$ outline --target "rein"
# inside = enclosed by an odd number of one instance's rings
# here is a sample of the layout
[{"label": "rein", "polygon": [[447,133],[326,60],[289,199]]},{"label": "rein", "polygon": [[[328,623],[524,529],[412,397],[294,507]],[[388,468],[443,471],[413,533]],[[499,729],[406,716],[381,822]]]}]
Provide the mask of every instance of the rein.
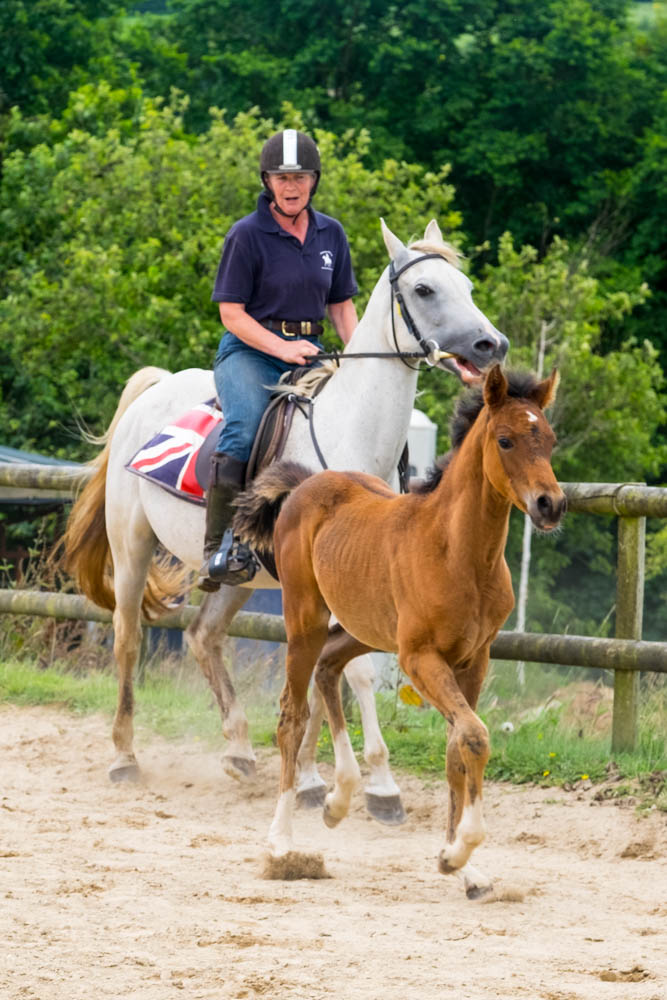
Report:
[{"label": "rein", "polygon": [[[453,356],[452,353],[440,350],[434,340],[426,340],[420,333],[409,311],[398,285],[398,278],[412,266],[427,259],[444,259],[439,253],[426,253],[408,262],[396,271],[393,260],[389,264],[389,278],[391,289],[391,310],[392,334],[396,350],[392,352],[374,352],[344,353],[334,351],[315,355],[306,362],[312,364],[322,360],[334,360],[338,365],[341,360],[356,358],[380,358],[387,359],[398,358],[411,369],[417,370],[418,366],[408,365],[405,359],[425,360],[429,366],[434,367],[439,361]],[[394,301],[397,305],[399,314],[403,319],[409,332],[417,341],[422,348],[420,352],[407,352],[399,350],[395,326]]]},{"label": "rein", "polygon": [[[312,364],[324,360],[334,360],[338,366],[341,360],[365,358],[400,359],[409,369],[418,370],[418,366],[411,366],[405,359],[425,360],[429,366],[434,367],[440,360],[454,356],[449,352],[440,350],[434,340],[426,340],[420,333],[409,311],[398,285],[398,278],[413,265],[427,259],[443,259],[441,255],[436,253],[427,253],[409,261],[396,271],[393,260],[389,264],[389,277],[391,289],[391,310],[392,334],[396,350],[392,352],[364,352],[345,354],[336,351],[316,354],[306,362]],[[314,425],[314,397],[290,393],[287,398],[292,402],[307,420],[312,443],[318,459],[323,469],[329,468],[317,440]],[[409,332],[418,342],[422,350],[414,352],[400,351],[397,340],[394,313],[394,301],[397,305],[399,314],[403,319]],[[399,478],[402,492],[407,492],[407,443],[399,463]]]}]

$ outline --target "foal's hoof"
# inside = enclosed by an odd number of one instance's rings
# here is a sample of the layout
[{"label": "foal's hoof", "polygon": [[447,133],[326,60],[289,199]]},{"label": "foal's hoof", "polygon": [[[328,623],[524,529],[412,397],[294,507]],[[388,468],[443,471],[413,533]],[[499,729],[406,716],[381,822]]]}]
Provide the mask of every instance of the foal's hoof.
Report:
[{"label": "foal's hoof", "polygon": [[370,815],[379,822],[386,825],[395,826],[403,824],[407,818],[399,795],[384,796],[367,792],[365,796],[366,800],[366,808]]},{"label": "foal's hoof", "polygon": [[296,800],[297,807],[308,809],[320,808],[324,806],[326,795],[326,785],[321,785],[313,786],[297,791]]},{"label": "foal's hoof", "polygon": [[126,756],[123,760],[115,761],[110,767],[108,773],[110,780],[115,783],[128,782],[135,782],[139,780],[140,776],[140,770],[136,761]]},{"label": "foal's hoof", "polygon": [[245,782],[253,780],[256,776],[256,765],[254,759],[235,756],[227,756],[222,758],[223,768],[226,774],[235,780]]},{"label": "foal's hoof", "polygon": [[466,897],[470,900],[478,900],[483,898],[493,892],[493,886],[491,883],[485,884],[477,884],[471,883],[466,879],[464,882]]}]

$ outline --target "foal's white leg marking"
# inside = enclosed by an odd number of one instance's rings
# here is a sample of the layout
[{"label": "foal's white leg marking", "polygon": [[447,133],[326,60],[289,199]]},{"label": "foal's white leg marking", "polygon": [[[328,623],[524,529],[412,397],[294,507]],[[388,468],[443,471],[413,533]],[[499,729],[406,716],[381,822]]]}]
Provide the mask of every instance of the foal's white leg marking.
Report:
[{"label": "foal's white leg marking", "polygon": [[[309,701],[309,709],[310,713],[307,725],[297,759],[298,769],[297,796],[304,796],[309,792],[314,793],[316,789],[326,789],[326,783],[318,772],[316,761],[317,743],[321,729],[324,712],[324,702],[320,691],[316,684],[313,684]],[[322,799],[318,802],[321,806]]]},{"label": "foal's white leg marking", "polygon": [[371,656],[367,654],[349,661],[344,670],[345,676],[359,703],[364,739],[364,758],[370,769],[369,780],[365,787],[365,793],[383,796],[394,796],[400,794],[400,790],[391,773],[389,766],[389,755],[387,747],[382,737],[378,721],[373,684],[375,677],[375,668]]},{"label": "foal's white leg marking", "polygon": [[455,869],[462,869],[468,861],[474,849],[484,840],[486,833],[481,796],[478,796],[474,804],[465,806],[453,843],[445,845],[443,853],[449,866]]},{"label": "foal's white leg marking", "polygon": [[271,853],[275,858],[287,854],[293,847],[293,832],[292,821],[294,808],[295,794],[294,789],[290,789],[279,796],[274,817],[269,830],[268,842]]},{"label": "foal's white leg marking", "polygon": [[360,770],[347,732],[344,728],[336,736],[334,740],[335,762],[335,782],[333,790],[326,795],[324,810],[324,818],[327,825],[334,826],[347,815],[353,793],[357,788],[361,778]]}]

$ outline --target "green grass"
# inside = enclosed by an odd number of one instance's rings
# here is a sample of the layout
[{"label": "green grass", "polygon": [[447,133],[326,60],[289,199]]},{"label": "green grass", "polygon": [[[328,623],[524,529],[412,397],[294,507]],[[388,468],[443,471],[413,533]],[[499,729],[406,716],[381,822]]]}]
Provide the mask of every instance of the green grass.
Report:
[{"label": "green grass", "polygon": [[[567,693],[571,688],[570,677],[543,670],[531,669],[527,688],[517,692],[513,666],[496,664],[480,705],[480,713],[490,731],[492,752],[486,772],[487,779],[570,787],[613,780],[608,797],[644,790],[644,801],[667,811],[667,749],[664,730],[667,717],[667,686],[661,681],[646,684],[642,696],[638,746],[635,752],[611,755],[608,729],[600,733],[567,718]],[[214,748],[223,746],[219,714],[210,692],[194,666],[175,660],[163,668],[149,667],[144,683],[136,688],[136,726],[171,740],[198,740]],[[23,705],[57,705],[77,714],[99,712],[112,717],[116,699],[116,681],[112,671],[72,672],[57,664],[43,669],[28,660],[11,659],[0,666],[0,700]],[[377,696],[379,717],[393,767],[424,776],[443,777],[446,742],[445,722],[435,709],[404,704],[393,692]],[[267,697],[258,703],[246,692],[241,699],[248,713],[253,744],[270,746],[274,739],[277,712],[276,701]],[[351,702],[348,728],[355,750],[363,751],[363,737],[356,702]],[[330,733],[325,725],[318,741],[322,759],[333,759]],[[562,700],[553,700],[553,693],[558,687]],[[580,672],[574,689],[579,690],[582,676]],[[512,722],[513,731],[505,731],[507,720]]]},{"label": "green grass", "polygon": [[[202,741],[214,747],[222,744],[220,717],[211,694],[197,674],[177,668],[172,674],[148,672],[144,682],[135,689],[135,717],[137,725],[171,740],[192,739]],[[80,715],[98,712],[111,718],[115,710],[117,687],[115,675],[110,671],[90,671],[84,674],[70,672],[56,665],[42,669],[31,662],[14,659],[0,664],[0,700],[21,705],[54,705]],[[270,744],[276,721],[269,706],[263,705],[248,710],[254,743]]]}]

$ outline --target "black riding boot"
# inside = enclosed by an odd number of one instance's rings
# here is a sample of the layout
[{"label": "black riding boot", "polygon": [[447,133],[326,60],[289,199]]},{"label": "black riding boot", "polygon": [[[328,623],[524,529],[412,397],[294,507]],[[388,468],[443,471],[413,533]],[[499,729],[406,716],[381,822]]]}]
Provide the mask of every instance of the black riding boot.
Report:
[{"label": "black riding boot", "polygon": [[233,501],[242,488],[244,481],[245,463],[223,453],[214,453],[211,458],[211,475],[207,497],[206,527],[203,564],[200,570],[198,585],[202,590],[209,592],[218,590],[221,584],[235,585],[248,582],[255,576],[258,566],[252,552],[234,537],[230,527],[235,511]]}]

